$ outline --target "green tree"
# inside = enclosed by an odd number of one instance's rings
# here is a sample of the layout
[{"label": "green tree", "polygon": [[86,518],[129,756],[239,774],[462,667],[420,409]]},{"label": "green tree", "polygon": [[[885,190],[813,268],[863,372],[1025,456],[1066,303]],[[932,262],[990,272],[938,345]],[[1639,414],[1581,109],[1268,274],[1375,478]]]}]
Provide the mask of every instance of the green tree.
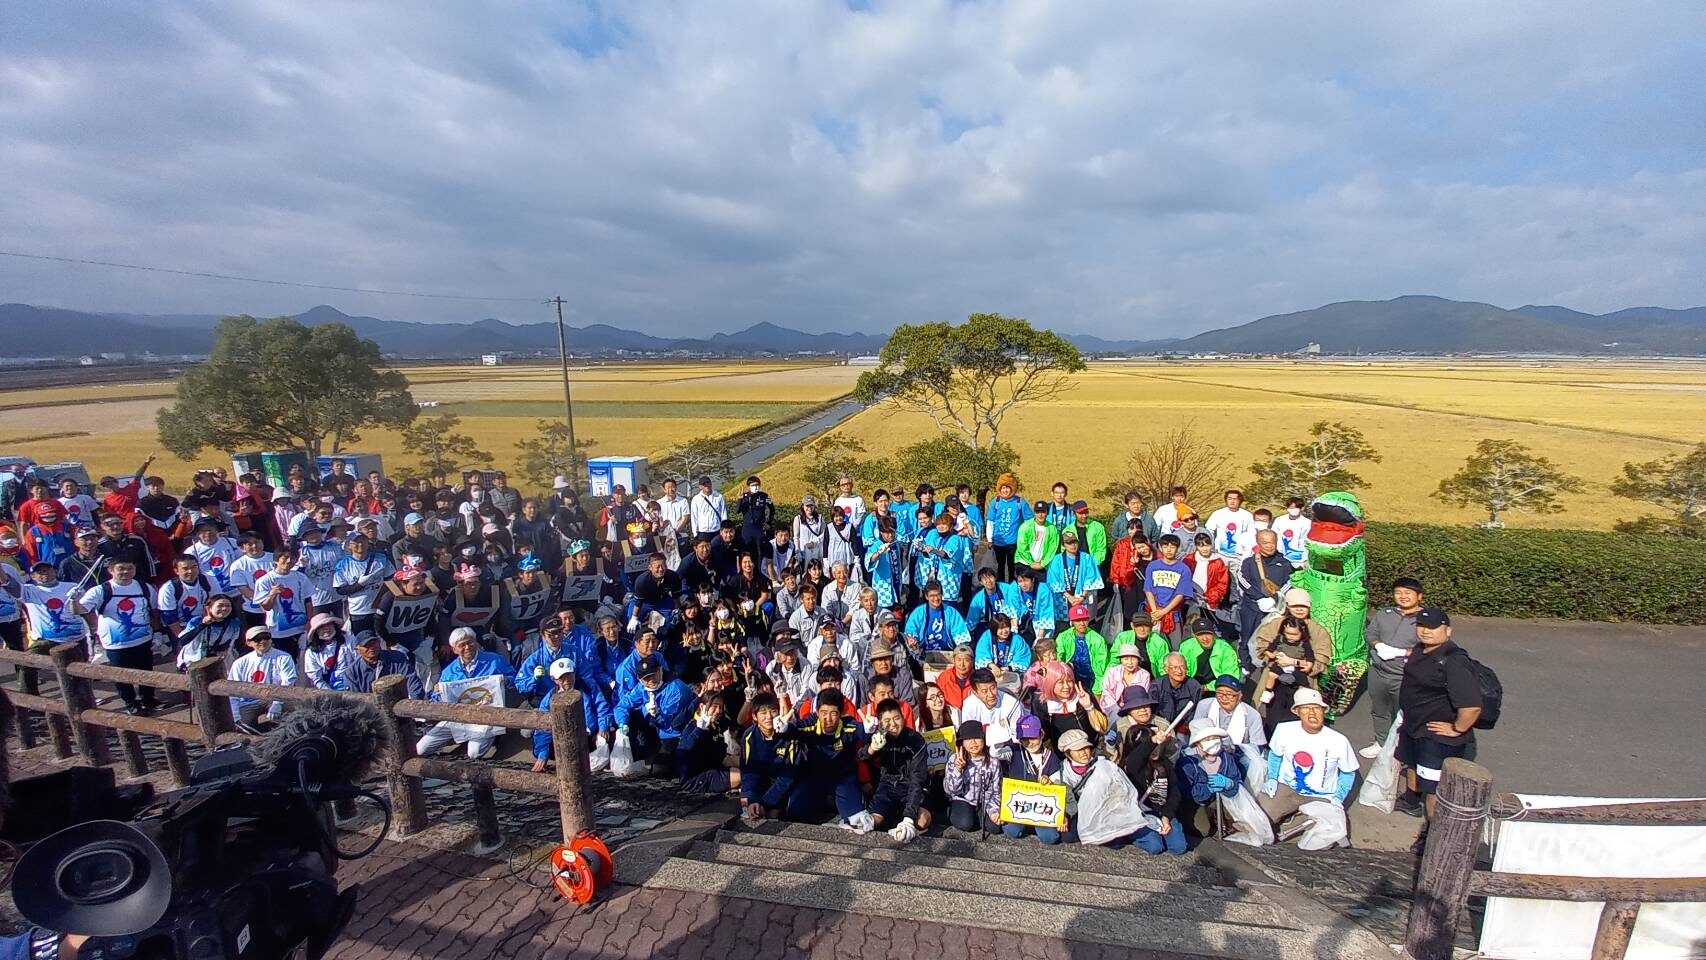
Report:
[{"label": "green tree", "polygon": [[804,448],[806,466],[803,472],[803,479],[814,492],[832,498],[838,494],[838,480],[843,475],[851,476],[859,488],[878,481],[880,477],[888,475],[889,466],[882,461],[866,457],[867,449],[860,440],[831,432],[806,444]]},{"label": "green tree", "polygon": [[329,440],[331,454],[360,439],[360,430],[372,427],[399,429],[411,423],[419,412],[402,374],[383,363],[377,343],[359,338],[349,326],[339,323],[309,327],[287,317],[261,321],[247,315],[224,318],[217,327],[215,344],[207,362],[189,369],[179,381],[174,404],[157,415],[158,436],[163,447],[187,461],[209,446],[226,452],[251,448],[301,450],[311,457],[320,455]]},{"label": "green tree", "polygon": [[720,487],[732,469],[733,447],[728,440],[710,436],[703,436],[693,439],[670,453],[660,465],[661,471],[665,476],[674,476],[681,485],[690,487],[699,476],[711,476],[714,487]]},{"label": "green tree", "polygon": [[1207,491],[1218,492],[1226,487],[1232,472],[1231,459],[1200,433],[1195,421],[1173,426],[1153,435],[1135,446],[1119,476],[1095,492],[1094,497],[1123,507],[1127,491],[1135,490],[1143,495],[1147,504],[1155,505],[1167,502],[1170,490],[1175,486],[1183,486],[1194,492]]},{"label": "green tree", "polygon": [[568,448],[568,431],[562,420],[542,419],[536,422],[536,436],[515,443],[518,452],[517,473],[536,489],[550,490],[556,476],[563,475],[577,487],[581,486],[577,478],[584,477],[590,448],[599,441],[591,438],[577,437],[575,450],[571,453]]},{"label": "green tree", "polygon": [[1016,471],[1020,458],[1016,450],[1007,444],[998,442],[981,448],[972,446],[953,436],[939,436],[901,448],[895,453],[891,463],[880,467],[912,480],[921,481],[950,490],[961,481],[969,484],[977,494],[980,505],[1001,474]]},{"label": "green tree", "polygon": [[492,464],[493,456],[480,448],[472,437],[455,432],[461,422],[458,416],[446,413],[420,419],[403,430],[402,443],[404,451],[417,457],[420,470],[427,475],[439,472],[452,474],[465,467],[483,467]]},{"label": "green tree", "polygon": [[1086,369],[1080,351],[1053,332],[1035,330],[1027,320],[992,314],[974,314],[958,326],[943,322],[898,326],[880,353],[878,367],[859,376],[854,395],[863,404],[883,402],[928,415],[943,433],[955,436],[973,449],[988,449],[999,442],[1002,420],[1017,405],[1055,398],[1067,387],[1071,374]]},{"label": "green tree", "polygon": [[1706,443],[1701,443],[1686,454],[1674,454],[1642,463],[1625,462],[1621,476],[1611,484],[1611,492],[1618,496],[1652,504],[1667,512],[1665,517],[1645,517],[1619,523],[1617,529],[1624,532],[1652,532],[1701,538],[1706,536]]},{"label": "green tree", "polygon": [[1447,502],[1484,509],[1488,512],[1487,527],[1502,526],[1501,517],[1508,512],[1523,511],[1541,514],[1561,512],[1558,494],[1581,490],[1580,480],[1559,470],[1550,460],[1536,455],[1526,446],[1512,439],[1481,439],[1461,470],[1439,483],[1437,494]]},{"label": "green tree", "polygon": [[1379,462],[1382,458],[1359,430],[1341,422],[1324,420],[1313,423],[1306,439],[1292,444],[1275,444],[1266,450],[1267,459],[1255,463],[1250,467],[1257,480],[1245,487],[1246,499],[1253,502],[1281,503],[1293,496],[1309,501],[1323,493],[1335,490],[1352,491],[1368,483],[1349,468],[1358,462]]}]

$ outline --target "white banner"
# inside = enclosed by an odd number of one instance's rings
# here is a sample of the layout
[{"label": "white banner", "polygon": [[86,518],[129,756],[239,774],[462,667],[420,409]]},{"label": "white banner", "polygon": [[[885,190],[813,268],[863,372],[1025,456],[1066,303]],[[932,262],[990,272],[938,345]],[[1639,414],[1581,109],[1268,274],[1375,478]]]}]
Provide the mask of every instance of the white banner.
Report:
[{"label": "white banner", "polygon": [[[496,675],[440,683],[440,696],[444,702],[496,707],[505,707],[505,678],[500,675]],[[463,743],[471,739],[491,739],[502,735],[507,728],[472,724],[450,723],[449,727],[457,743]]]}]

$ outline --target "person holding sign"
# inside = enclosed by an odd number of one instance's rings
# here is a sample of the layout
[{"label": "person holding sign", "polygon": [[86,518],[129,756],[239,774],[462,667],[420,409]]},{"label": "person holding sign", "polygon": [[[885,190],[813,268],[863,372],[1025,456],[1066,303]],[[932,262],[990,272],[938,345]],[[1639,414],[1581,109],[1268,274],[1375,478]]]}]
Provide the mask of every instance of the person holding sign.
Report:
[{"label": "person holding sign", "polygon": [[876,710],[878,728],[871,734],[867,747],[867,754],[877,772],[877,782],[870,804],[870,812],[876,829],[888,828],[891,837],[902,843],[909,843],[930,826],[931,815],[924,802],[930,786],[929,753],[923,736],[907,726],[901,704],[890,697],[879,703]]},{"label": "person holding sign", "polygon": [[[507,660],[498,654],[481,649],[476,633],[472,628],[460,627],[450,633],[450,644],[456,656],[441,672],[433,693],[433,699],[442,701],[455,695],[447,687],[465,681],[488,677],[498,677],[500,686],[513,675]],[[496,754],[495,741],[504,728],[477,726],[442,721],[435,724],[416,744],[416,754],[427,757],[453,742],[466,742],[469,758],[486,759]],[[486,705],[503,706],[501,692],[495,702]]]},{"label": "person holding sign", "polygon": [[[1005,767],[1004,778],[1007,783],[1036,784],[1040,786],[1059,785],[1062,760],[1059,754],[1050,748],[1043,734],[1042,722],[1035,716],[1024,714],[1019,717],[1016,727],[1018,743]],[[1059,844],[1065,838],[1061,826],[1031,825],[1015,822],[1005,816],[1005,804],[1002,831],[1010,839],[1019,839],[1032,832],[1045,845]]]},{"label": "person holding sign", "polygon": [[944,788],[949,800],[949,820],[960,831],[986,833],[1000,830],[1001,788],[1002,766],[988,753],[985,725],[975,720],[965,720],[959,725],[955,736],[957,747],[955,754],[948,762],[944,775]]}]

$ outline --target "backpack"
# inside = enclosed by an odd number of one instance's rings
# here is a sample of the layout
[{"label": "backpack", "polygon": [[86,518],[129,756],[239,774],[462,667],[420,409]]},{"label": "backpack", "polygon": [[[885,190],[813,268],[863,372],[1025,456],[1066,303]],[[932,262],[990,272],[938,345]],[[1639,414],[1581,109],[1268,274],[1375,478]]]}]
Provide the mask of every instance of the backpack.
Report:
[{"label": "backpack", "polygon": [[1475,724],[1475,729],[1490,730],[1496,726],[1501,712],[1504,692],[1502,684],[1497,675],[1489,666],[1465,654],[1465,656],[1479,683],[1483,703],[1481,713]]}]

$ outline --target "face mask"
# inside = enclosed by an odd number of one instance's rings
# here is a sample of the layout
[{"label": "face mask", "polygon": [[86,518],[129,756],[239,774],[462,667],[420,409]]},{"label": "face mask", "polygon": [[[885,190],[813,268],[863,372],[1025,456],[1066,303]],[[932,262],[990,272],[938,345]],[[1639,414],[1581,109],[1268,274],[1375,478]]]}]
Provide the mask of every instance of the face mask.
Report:
[{"label": "face mask", "polygon": [[717,619],[722,620],[726,620],[730,618],[730,611],[726,609],[718,609],[716,612]]},{"label": "face mask", "polygon": [[1202,742],[1199,748],[1204,755],[1211,756],[1215,756],[1220,754],[1222,750],[1222,741],[1218,738]]},{"label": "face mask", "polygon": [[1295,519],[1301,516],[1301,508],[1288,508],[1287,512],[1288,516]]}]

